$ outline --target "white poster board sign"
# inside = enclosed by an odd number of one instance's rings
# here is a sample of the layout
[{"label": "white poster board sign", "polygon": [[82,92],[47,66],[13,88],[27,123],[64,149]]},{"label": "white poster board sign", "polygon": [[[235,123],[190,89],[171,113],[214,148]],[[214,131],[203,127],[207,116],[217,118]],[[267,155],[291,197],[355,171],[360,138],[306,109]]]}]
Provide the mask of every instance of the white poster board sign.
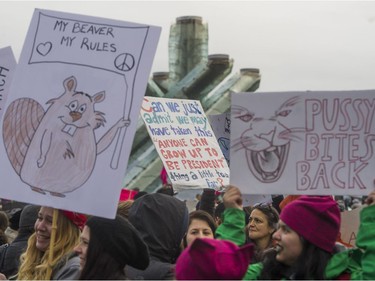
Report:
[{"label": "white poster board sign", "polygon": [[169,99],[149,97],[145,97],[141,109],[141,115],[145,123],[149,134],[164,165],[172,184],[177,189],[191,189],[212,188],[216,190],[220,190],[229,183],[229,168],[221,151],[211,127],[199,101],[192,100]]},{"label": "white poster board sign", "polygon": [[8,96],[9,90],[14,74],[16,67],[17,64],[13,53],[11,47],[0,48],[0,120],[1,122],[2,118],[6,101]]},{"label": "white poster board sign", "polygon": [[14,79],[1,126],[3,134],[0,154],[6,156],[1,158],[1,173],[3,184],[0,197],[105,217],[114,217],[136,127],[139,111],[146,87],[161,28],[152,26],[108,19],[36,9],[33,15]]},{"label": "white poster board sign", "polygon": [[272,196],[270,195],[258,195],[248,194],[244,194],[242,195],[243,201],[243,205],[244,207],[251,206],[262,203],[272,204]]},{"label": "white poster board sign", "polygon": [[[230,124],[231,120],[230,115],[230,111],[222,114],[210,115],[208,116],[210,124],[214,132],[218,142],[218,144],[229,166],[230,166]],[[269,203],[273,201],[271,195],[260,195],[248,194],[242,193],[243,201],[243,206],[251,206],[257,203]]]},{"label": "white poster board sign", "polygon": [[231,121],[231,183],[239,187],[244,193],[265,194],[306,194],[329,195],[367,195],[373,188],[375,161],[374,153],[375,149],[375,91],[363,91],[331,92],[288,92],[282,93],[232,94]]}]

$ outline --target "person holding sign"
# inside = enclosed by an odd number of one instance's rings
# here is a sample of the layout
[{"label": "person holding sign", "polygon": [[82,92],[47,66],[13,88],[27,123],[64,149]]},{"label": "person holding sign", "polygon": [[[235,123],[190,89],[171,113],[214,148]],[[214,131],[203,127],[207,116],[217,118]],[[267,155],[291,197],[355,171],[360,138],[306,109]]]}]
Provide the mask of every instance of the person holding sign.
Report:
[{"label": "person holding sign", "polygon": [[[276,242],[276,246],[268,253],[263,262],[250,265],[243,279],[249,280],[292,279],[354,279],[371,280],[375,279],[375,268],[373,264],[375,257],[375,192],[371,192],[366,200],[367,206],[360,213],[360,225],[356,242],[357,248],[338,252],[335,246],[340,227],[340,211],[332,196],[302,196],[289,204],[283,209],[280,215],[278,230],[273,234],[273,238]],[[233,218],[242,208],[242,196],[238,187],[230,186],[226,192],[225,199],[231,207],[224,214],[224,221],[231,222]],[[218,238],[231,240],[240,245],[246,242],[240,234],[241,228],[235,224],[223,223],[218,228],[216,234]]]},{"label": "person holding sign", "polygon": [[[68,280],[73,278],[78,274],[79,268],[79,258],[73,254],[74,246],[79,243],[80,229],[82,229],[86,220],[86,216],[68,211],[58,210],[48,207],[41,207],[38,214],[38,217],[34,225],[35,231],[29,238],[26,252],[21,255],[21,263],[18,273],[15,277],[19,280],[43,280],[47,279],[62,280]],[[54,217],[56,218],[56,229],[53,231]],[[50,241],[54,239],[54,244]],[[54,212],[58,215],[54,216]],[[5,279],[3,274],[2,279]]]},{"label": "person holding sign", "polygon": [[124,270],[125,266],[129,265],[135,268],[142,270],[146,269],[149,264],[149,254],[147,246],[135,228],[123,217],[118,215],[113,219],[109,219],[97,217],[91,217],[87,222],[82,232],[80,242],[74,249],[79,256],[81,261],[80,265],[81,269],[79,280],[88,280],[92,279],[101,280],[125,280],[126,276]]},{"label": "person holding sign", "polygon": [[274,242],[272,238],[273,233],[276,231],[279,219],[279,214],[275,208],[271,204],[263,203],[255,204],[251,209],[248,224],[245,226],[246,221],[245,214],[241,206],[239,209],[235,208],[234,201],[240,195],[239,190],[233,189],[224,193],[223,202],[225,208],[224,225],[236,225],[236,227],[230,230],[235,232],[231,234],[227,233],[222,233],[222,229],[229,230],[226,226],[218,228],[216,235],[219,238],[229,235],[236,244],[242,245],[244,240],[247,243],[253,243],[255,246],[254,251],[255,251],[252,262],[261,262],[268,249],[272,248]]}]

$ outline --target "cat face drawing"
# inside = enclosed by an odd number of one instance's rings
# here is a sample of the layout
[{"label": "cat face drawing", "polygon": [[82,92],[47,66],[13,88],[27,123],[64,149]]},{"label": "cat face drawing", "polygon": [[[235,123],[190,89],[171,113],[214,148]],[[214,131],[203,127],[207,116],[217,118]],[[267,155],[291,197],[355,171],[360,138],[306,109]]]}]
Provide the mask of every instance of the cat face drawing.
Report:
[{"label": "cat face drawing", "polygon": [[250,170],[257,180],[264,183],[269,183],[276,182],[282,175],[286,165],[289,153],[291,141],[300,140],[298,134],[304,130],[300,128],[289,128],[285,122],[291,114],[295,106],[299,101],[299,97],[292,97],[286,101],[270,113],[263,112],[259,113],[237,105],[232,106],[232,118],[239,120],[245,125],[245,129],[239,137],[232,140],[231,146],[234,151],[245,150],[247,163]]}]

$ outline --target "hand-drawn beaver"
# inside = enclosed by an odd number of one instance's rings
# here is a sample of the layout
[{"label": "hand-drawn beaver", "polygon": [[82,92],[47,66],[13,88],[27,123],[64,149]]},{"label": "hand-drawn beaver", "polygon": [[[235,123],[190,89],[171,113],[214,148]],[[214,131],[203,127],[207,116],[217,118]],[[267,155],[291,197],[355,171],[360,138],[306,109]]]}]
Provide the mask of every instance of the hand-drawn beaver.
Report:
[{"label": "hand-drawn beaver", "polygon": [[85,93],[76,91],[77,81],[75,77],[71,76],[63,81],[65,91],[62,95],[47,102],[49,106],[46,112],[38,102],[30,98],[21,98],[14,101],[8,107],[4,116],[3,127],[3,137],[8,157],[13,167],[23,182],[27,183],[34,191],[45,194],[48,190],[53,196],[65,197],[64,193],[72,192],[84,184],[90,176],[94,168],[97,155],[104,151],[112,142],[119,128],[130,125],[130,121],[122,118],[104,134],[102,138],[97,142],[94,130],[104,125],[106,121],[102,112],[95,111],[94,106],[105,99],[105,92],[103,91],[91,96]]}]

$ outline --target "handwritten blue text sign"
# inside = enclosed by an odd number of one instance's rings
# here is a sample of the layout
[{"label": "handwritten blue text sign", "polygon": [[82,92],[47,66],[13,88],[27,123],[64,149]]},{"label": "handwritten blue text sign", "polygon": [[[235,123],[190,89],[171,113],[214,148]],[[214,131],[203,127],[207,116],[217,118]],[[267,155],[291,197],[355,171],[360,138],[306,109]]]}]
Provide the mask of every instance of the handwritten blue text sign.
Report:
[{"label": "handwritten blue text sign", "polygon": [[193,100],[165,99],[161,98],[145,97],[141,109],[141,115],[145,123],[150,136],[168,173],[173,185],[179,188],[212,188],[218,190],[229,183],[229,169],[207,118],[199,101]]}]

